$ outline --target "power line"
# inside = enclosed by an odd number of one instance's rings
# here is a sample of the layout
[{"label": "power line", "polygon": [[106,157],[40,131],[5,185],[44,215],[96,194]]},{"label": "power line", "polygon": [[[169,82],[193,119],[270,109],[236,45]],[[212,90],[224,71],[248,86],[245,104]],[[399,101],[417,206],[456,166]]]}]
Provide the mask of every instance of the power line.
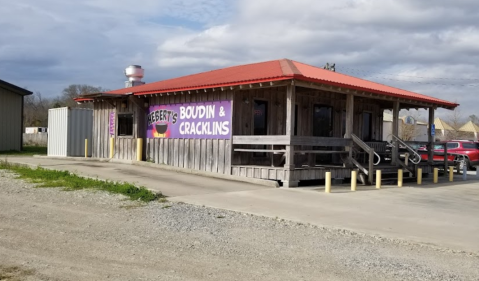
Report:
[{"label": "power line", "polygon": [[418,81],[402,80],[389,78],[377,76],[371,76],[367,78],[373,78],[386,80],[393,81],[409,83],[421,84],[428,85],[448,86],[467,87],[479,87],[479,84],[460,84],[442,83],[428,82]]},{"label": "power line", "polygon": [[353,72],[368,73],[378,74],[390,76],[408,77],[411,78],[428,79],[449,80],[459,80],[478,81],[479,83],[479,78],[462,78],[442,77],[436,77],[416,76],[410,75],[392,74],[388,73],[376,72],[368,70],[360,69],[345,67],[335,67],[340,70],[343,69],[347,71]]},{"label": "power line", "polygon": [[[372,78],[378,79],[407,83],[412,83],[424,85],[430,85],[445,86],[466,87],[479,87],[479,84],[472,84],[452,83],[436,82],[416,81],[408,80],[396,79],[388,77],[378,76],[367,76],[368,79],[374,79]],[[388,75],[395,76],[402,76],[400,75],[394,75],[390,74]],[[347,70],[346,73],[344,71],[343,73],[347,74]],[[357,71],[349,71],[351,72],[355,72]]]}]

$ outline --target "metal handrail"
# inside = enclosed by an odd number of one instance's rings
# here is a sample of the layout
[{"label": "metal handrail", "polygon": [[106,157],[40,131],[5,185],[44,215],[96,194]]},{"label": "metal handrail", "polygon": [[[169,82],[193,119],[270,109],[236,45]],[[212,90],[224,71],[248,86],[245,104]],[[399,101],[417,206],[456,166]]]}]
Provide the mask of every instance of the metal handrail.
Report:
[{"label": "metal handrail", "polygon": [[392,135],[393,138],[401,144],[406,147],[408,151],[412,152],[412,153],[414,156],[414,158],[409,160],[411,161],[411,162],[416,165],[420,163],[421,159],[422,159],[419,153],[417,153],[417,151],[411,147],[398,137],[394,135]]},{"label": "metal handrail", "polygon": [[375,152],[374,149],[369,146],[358,137],[356,135],[352,134],[351,133],[351,137],[353,141],[357,144],[364,150],[365,150],[369,155],[372,151],[374,154],[378,159],[379,160],[375,163],[373,163],[375,166],[379,164],[381,160],[381,159],[380,155]]}]

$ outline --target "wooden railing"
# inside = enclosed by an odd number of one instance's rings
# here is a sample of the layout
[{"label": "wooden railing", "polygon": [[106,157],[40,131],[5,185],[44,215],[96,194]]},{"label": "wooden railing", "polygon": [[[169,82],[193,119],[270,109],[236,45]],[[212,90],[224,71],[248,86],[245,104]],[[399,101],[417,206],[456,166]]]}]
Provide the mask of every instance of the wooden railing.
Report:
[{"label": "wooden railing", "polygon": [[[271,164],[273,167],[273,154],[279,154],[283,155],[283,159],[291,156],[297,154],[336,154],[338,155],[349,154],[349,151],[345,150],[326,150],[316,149],[313,147],[352,147],[352,139],[323,137],[301,136],[273,135],[264,135],[260,136],[256,135],[243,135],[241,136],[233,136],[233,145],[260,146],[267,146],[259,148],[257,147],[244,148],[246,147],[237,148],[233,148],[233,151],[247,153],[270,153],[271,159]],[[295,146],[306,146],[311,148],[305,149],[295,149]],[[276,148],[279,146],[283,146],[286,148]]]},{"label": "wooden railing", "polygon": [[343,138],[325,137],[302,136],[292,136],[291,139],[290,145],[316,146],[321,146],[326,147],[330,146],[335,147],[350,147],[352,144],[352,139]]},{"label": "wooden railing", "polygon": [[240,136],[233,136],[233,145],[290,145],[291,143],[291,137],[286,135],[242,135]]},{"label": "wooden railing", "polygon": [[343,138],[321,137],[299,136],[275,135],[243,135],[239,136],[233,136],[233,144],[242,145],[286,145],[319,146],[325,146],[348,147],[352,145],[352,140]]}]

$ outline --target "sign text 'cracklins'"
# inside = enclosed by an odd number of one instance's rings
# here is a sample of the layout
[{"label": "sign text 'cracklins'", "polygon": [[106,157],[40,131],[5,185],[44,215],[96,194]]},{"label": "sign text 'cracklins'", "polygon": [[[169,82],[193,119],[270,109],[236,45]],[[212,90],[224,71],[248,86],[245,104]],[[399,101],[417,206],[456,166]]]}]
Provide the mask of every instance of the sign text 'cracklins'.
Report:
[{"label": "sign text 'cracklins'", "polygon": [[181,138],[204,139],[230,139],[231,135],[231,101],[215,101],[213,102],[189,103],[181,104],[159,105],[154,105],[149,107],[147,138]]}]

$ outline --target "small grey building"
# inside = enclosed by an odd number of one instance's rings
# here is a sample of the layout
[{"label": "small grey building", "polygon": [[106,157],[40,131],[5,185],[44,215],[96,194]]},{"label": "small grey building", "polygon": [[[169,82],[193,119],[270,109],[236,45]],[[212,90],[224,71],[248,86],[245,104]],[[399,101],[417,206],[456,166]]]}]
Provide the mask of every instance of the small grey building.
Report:
[{"label": "small grey building", "polygon": [[0,151],[5,151],[14,150],[19,151],[22,149],[23,125],[23,116],[24,96],[33,94],[32,92],[19,87],[2,80],[0,80]]}]

